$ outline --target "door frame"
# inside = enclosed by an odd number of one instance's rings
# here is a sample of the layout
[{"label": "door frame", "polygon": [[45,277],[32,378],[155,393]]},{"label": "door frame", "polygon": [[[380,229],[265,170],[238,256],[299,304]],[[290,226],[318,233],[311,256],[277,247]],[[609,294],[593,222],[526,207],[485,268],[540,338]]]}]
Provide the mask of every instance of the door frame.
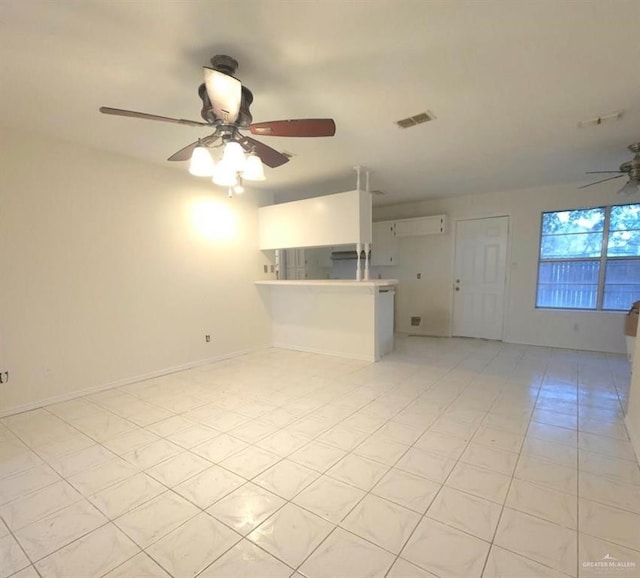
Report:
[{"label": "door frame", "polygon": [[507,235],[505,261],[505,280],[504,284],[505,298],[503,302],[501,337],[498,341],[507,342],[505,339],[508,323],[509,306],[511,301],[510,288],[510,273],[514,265],[511,260],[511,247],[512,215],[509,213],[499,213],[472,217],[457,218],[453,220],[454,226],[452,232],[453,236],[452,241],[451,270],[451,290],[450,295],[451,313],[450,318],[449,337],[453,337],[454,313],[455,302],[454,295],[456,258],[458,223],[462,221],[472,221],[503,217],[507,217]]}]

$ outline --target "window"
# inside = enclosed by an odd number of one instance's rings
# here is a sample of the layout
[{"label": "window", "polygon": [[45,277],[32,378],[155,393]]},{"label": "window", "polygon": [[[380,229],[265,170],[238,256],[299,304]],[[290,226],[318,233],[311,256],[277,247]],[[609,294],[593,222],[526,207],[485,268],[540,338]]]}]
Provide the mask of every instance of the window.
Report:
[{"label": "window", "polygon": [[583,309],[627,311],[633,302],[640,299],[640,203],[613,206],[543,213],[542,218],[536,307],[543,308]]}]

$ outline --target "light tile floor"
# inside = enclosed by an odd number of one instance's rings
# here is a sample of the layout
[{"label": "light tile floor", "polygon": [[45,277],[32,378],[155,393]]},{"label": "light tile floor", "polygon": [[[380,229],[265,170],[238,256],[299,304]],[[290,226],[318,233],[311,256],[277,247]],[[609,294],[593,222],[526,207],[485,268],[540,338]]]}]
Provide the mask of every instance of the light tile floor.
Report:
[{"label": "light tile floor", "polygon": [[0,578],[42,576],[131,578],[139,576],[266,577],[454,577],[640,576],[640,471],[622,419],[629,381],[629,364],[620,356],[458,339],[398,338],[396,351],[378,364],[272,349],[60,403],[0,420]]}]

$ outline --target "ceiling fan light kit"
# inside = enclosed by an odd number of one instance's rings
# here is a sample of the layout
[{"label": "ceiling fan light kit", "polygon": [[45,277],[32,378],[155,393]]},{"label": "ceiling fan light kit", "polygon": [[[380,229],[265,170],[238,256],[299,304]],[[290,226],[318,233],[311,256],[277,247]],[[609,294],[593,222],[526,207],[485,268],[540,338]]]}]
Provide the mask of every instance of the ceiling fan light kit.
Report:
[{"label": "ceiling fan light kit", "polygon": [[[267,145],[250,137],[242,135],[239,131],[248,129],[251,133],[264,136],[307,137],[319,137],[334,136],[336,129],[334,119],[301,119],[270,121],[253,124],[249,108],[253,100],[253,93],[234,76],[238,66],[237,61],[228,55],[216,55],[211,60],[211,67],[204,67],[204,82],[197,88],[202,103],[201,116],[205,122],[179,119],[108,107],[100,107],[100,113],[180,124],[188,126],[213,128],[213,133],[184,147],[169,157],[169,161],[190,161],[189,171],[192,175],[211,177],[214,183],[229,188],[229,196],[234,192],[243,192],[243,180],[265,181],[263,163],[274,169],[288,162],[291,155],[286,155]],[[208,149],[221,140],[224,144],[223,158],[215,163]]]}]

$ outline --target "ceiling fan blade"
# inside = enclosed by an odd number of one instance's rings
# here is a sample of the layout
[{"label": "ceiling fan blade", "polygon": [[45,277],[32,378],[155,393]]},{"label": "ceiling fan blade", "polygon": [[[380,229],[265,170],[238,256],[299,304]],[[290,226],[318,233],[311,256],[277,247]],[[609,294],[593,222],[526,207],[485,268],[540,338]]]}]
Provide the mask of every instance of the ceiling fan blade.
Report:
[{"label": "ceiling fan blade", "polygon": [[263,122],[250,125],[250,130],[252,134],[267,136],[302,137],[323,137],[335,135],[336,129],[335,122],[331,119],[295,119],[293,120],[284,120]]},{"label": "ceiling fan blade", "polygon": [[99,111],[104,114],[122,116],[150,120],[167,122],[191,126],[201,127],[206,127],[211,126],[205,123],[183,119],[178,119],[139,112],[107,107],[100,107]]},{"label": "ceiling fan blade", "polygon": [[578,188],[578,189],[582,189],[590,187],[601,183],[619,178],[620,178],[626,175],[622,174],[615,176],[606,178],[586,185],[579,187]]},{"label": "ceiling fan blade", "polygon": [[215,117],[226,124],[232,124],[237,120],[240,109],[242,97],[242,84],[238,79],[211,68],[205,67],[204,70],[205,83],[207,94],[212,105]]},{"label": "ceiling fan blade", "polygon": [[198,146],[199,142],[200,141],[196,141],[192,143],[181,149],[172,155],[166,160],[170,161],[185,161],[190,160],[194,149]]},{"label": "ceiling fan blade", "polygon": [[247,151],[255,150],[255,153],[259,156],[263,163],[272,168],[278,167],[289,161],[289,157],[267,145],[250,137],[242,136],[238,142]]},{"label": "ceiling fan blade", "polygon": [[219,137],[218,133],[214,133],[206,137],[198,140],[184,147],[172,155],[166,160],[171,161],[185,161],[190,160],[194,149],[199,145],[206,147],[211,146]]},{"label": "ceiling fan blade", "polygon": [[624,172],[619,170],[618,170],[616,171],[588,171],[584,174],[605,174],[610,173],[612,174]]}]

